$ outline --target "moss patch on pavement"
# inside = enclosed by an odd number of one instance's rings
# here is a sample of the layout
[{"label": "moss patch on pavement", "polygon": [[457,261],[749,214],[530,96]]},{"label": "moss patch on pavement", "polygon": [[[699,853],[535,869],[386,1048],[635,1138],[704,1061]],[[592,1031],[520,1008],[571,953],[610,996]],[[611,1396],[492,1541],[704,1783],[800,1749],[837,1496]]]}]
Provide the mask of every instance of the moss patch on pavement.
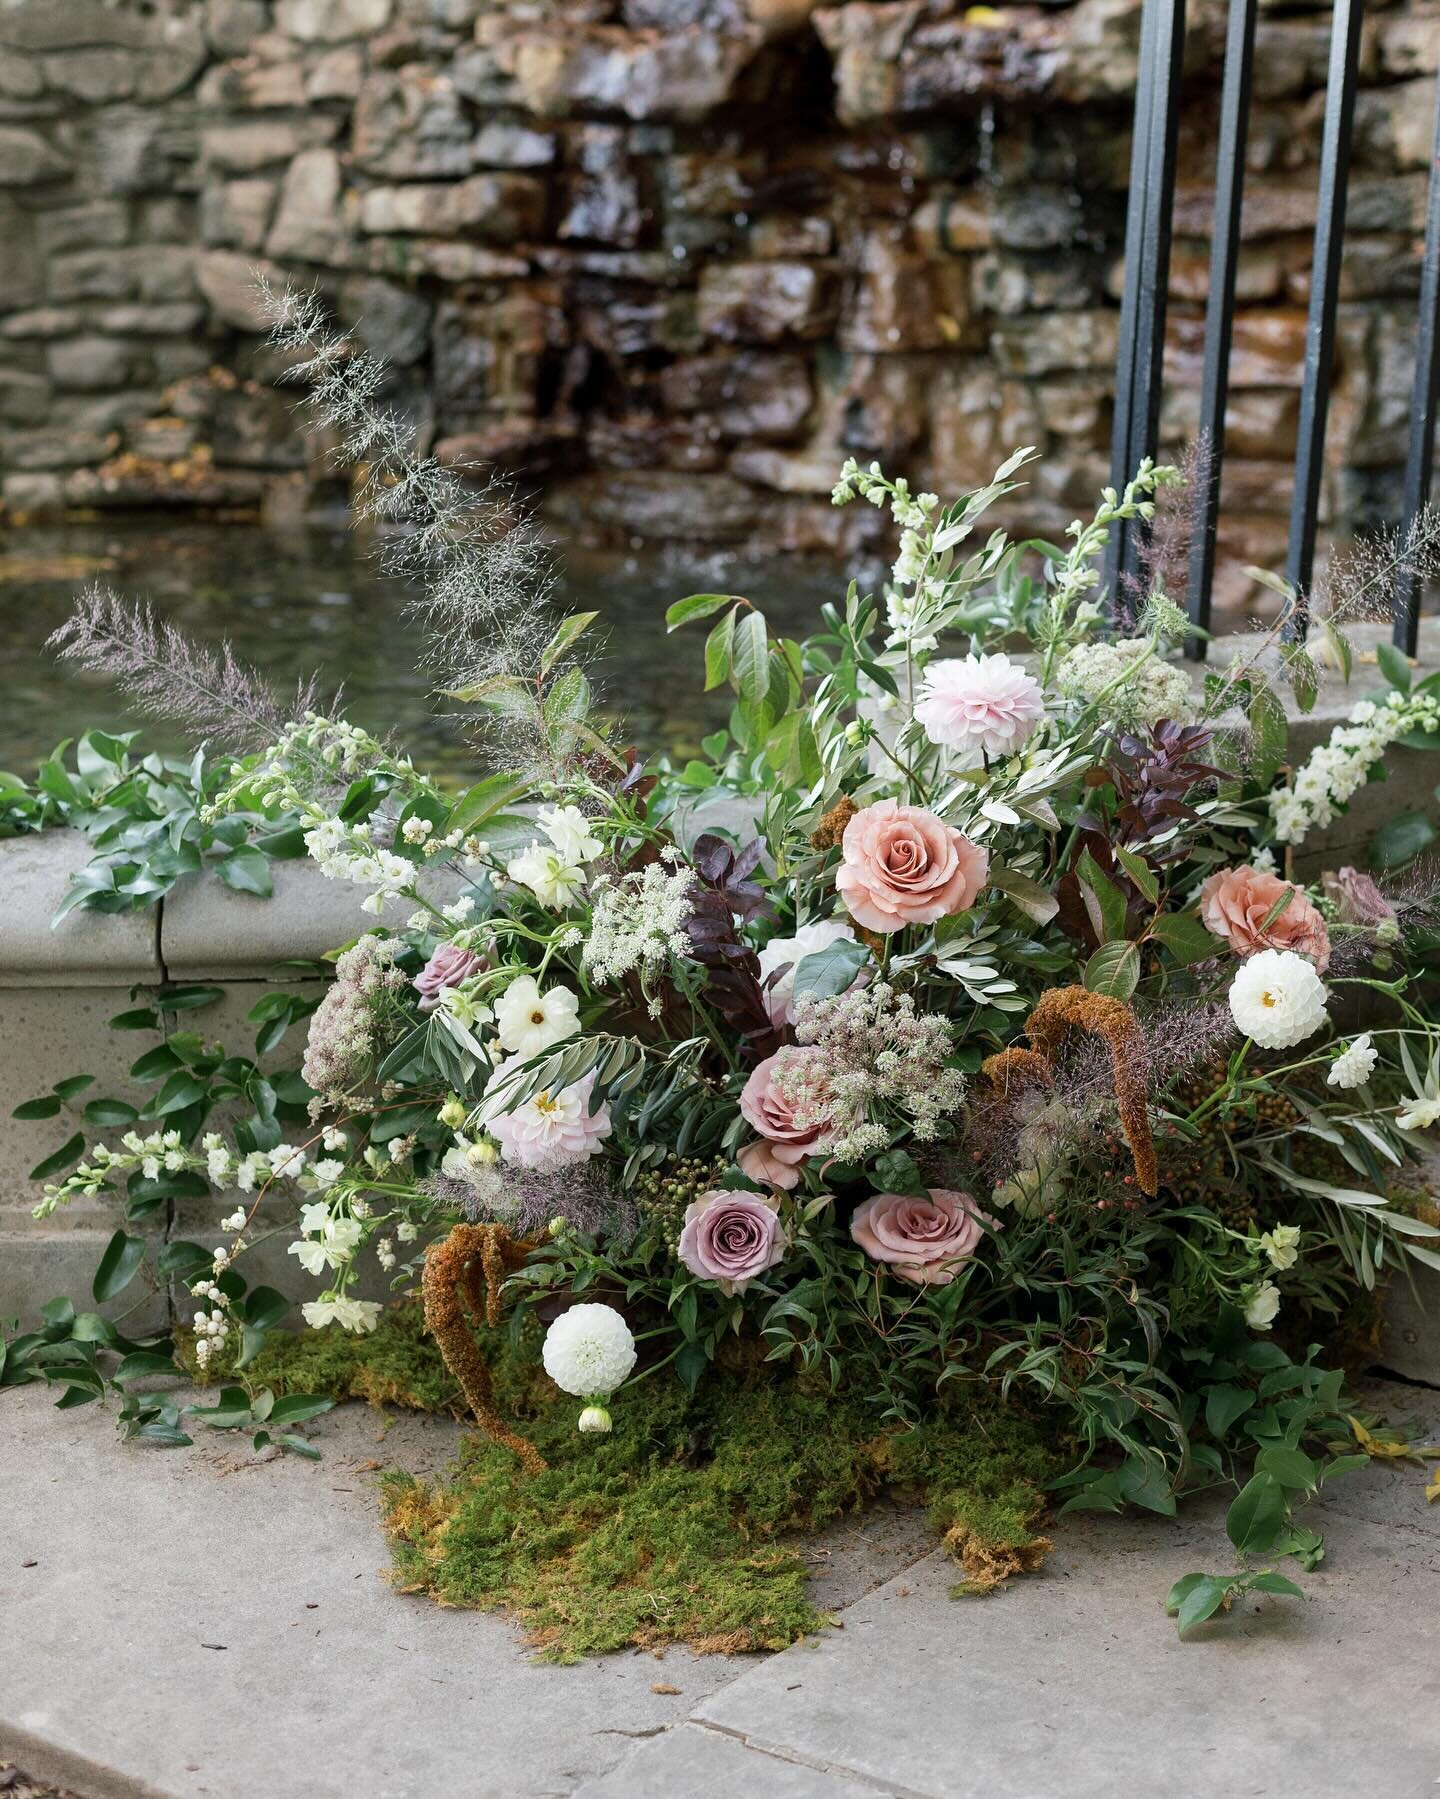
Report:
[{"label": "moss patch on pavement", "polygon": [[[515,1343],[504,1329],[481,1333],[501,1407],[551,1463],[544,1475],[524,1475],[511,1453],[479,1436],[466,1439],[454,1472],[434,1481],[394,1472],[383,1479],[382,1500],[397,1586],[447,1605],[506,1610],[547,1659],[564,1660],[621,1648],[683,1642],[703,1652],[778,1649],[826,1622],[806,1594],[806,1565],[795,1542],[890,1487],[922,1504],[979,1591],[1038,1563],[1048,1545],[1034,1533],[1046,1485],[1068,1461],[1052,1423],[1009,1406],[977,1384],[915,1431],[882,1425],[864,1402],[812,1392],[771,1366],[715,1368],[694,1397],[662,1375],[612,1399],[613,1433],[599,1438],[575,1432],[578,1402],[558,1394],[539,1368],[538,1340]],[[419,1307],[391,1307],[374,1335],[356,1338],[329,1329],[271,1342],[252,1374],[274,1386],[449,1410],[455,1387],[419,1324]]]}]

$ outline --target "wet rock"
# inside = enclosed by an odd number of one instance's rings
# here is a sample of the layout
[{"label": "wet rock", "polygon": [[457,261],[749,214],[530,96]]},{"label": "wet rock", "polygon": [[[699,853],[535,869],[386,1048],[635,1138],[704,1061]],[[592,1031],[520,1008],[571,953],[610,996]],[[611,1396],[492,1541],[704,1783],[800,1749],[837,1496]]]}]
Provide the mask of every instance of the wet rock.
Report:
[{"label": "wet rock", "polygon": [[[1263,302],[1279,298],[1283,292],[1288,260],[1278,246],[1242,246],[1236,266],[1236,299],[1242,303]],[[1169,276],[1169,292],[1172,297],[1202,304],[1208,299],[1211,260],[1209,244],[1183,240],[1173,243]],[[1123,262],[1116,261],[1105,285],[1112,296],[1118,297],[1123,288]]]},{"label": "wet rock", "polygon": [[870,232],[861,241],[858,254],[847,271],[836,340],[843,349],[854,351],[906,351],[935,349],[958,344],[964,338],[969,320],[968,272],[962,264],[932,261],[901,247],[901,233]]},{"label": "wet rock", "polygon": [[134,253],[119,249],[72,252],[53,256],[49,263],[49,289],[51,297],[59,301],[128,298],[138,293],[138,263]]},{"label": "wet rock", "polygon": [[638,358],[653,359],[657,354],[684,355],[700,349],[703,339],[697,324],[695,295],[688,291],[654,291],[620,288],[609,284],[585,284],[580,288],[575,333],[581,342],[618,361]]},{"label": "wet rock", "polygon": [[1028,312],[1085,309],[1099,304],[1103,294],[1102,270],[1093,257],[1082,255],[1007,254],[998,251],[972,259],[972,311],[1010,316]]},{"label": "wet rock", "polygon": [[1431,0],[1420,0],[1400,15],[1384,17],[1374,21],[1374,32],[1380,69],[1388,76],[1401,76],[1435,72],[1440,66],[1440,7]]},{"label": "wet rock", "polygon": [[1030,376],[1069,370],[1113,369],[1118,339],[1118,315],[1112,311],[1081,310],[1050,317],[1023,318],[998,324],[991,334],[991,347],[997,363],[1007,373]]},{"label": "wet rock", "polygon": [[333,150],[320,148],[299,153],[286,171],[273,224],[266,243],[267,254],[274,259],[297,258],[315,262],[331,262],[349,239],[341,204],[342,179],[339,159]]},{"label": "wet rock", "polygon": [[910,222],[911,239],[924,254],[933,257],[967,254],[971,251],[988,247],[994,239],[994,221],[990,196],[947,187],[932,195],[917,209]]},{"label": "wet rock", "polygon": [[562,241],[584,240],[630,248],[639,242],[644,222],[639,186],[628,162],[624,128],[598,125],[584,127],[570,143],[579,170],[568,182],[568,201],[556,233]]},{"label": "wet rock", "polygon": [[1113,384],[1104,378],[1081,374],[1040,383],[1033,389],[1036,409],[1046,431],[1098,449],[1108,442],[1112,416]]},{"label": "wet rock", "polygon": [[474,141],[471,158],[477,167],[524,169],[548,167],[555,159],[556,141],[553,133],[539,131],[521,123],[493,119],[485,121]]},{"label": "wet rock", "polygon": [[698,321],[704,334],[729,342],[763,344],[789,338],[813,338],[825,334],[835,323],[838,303],[838,285],[833,272],[812,263],[796,262],[713,264],[703,270],[699,284]]},{"label": "wet rock", "polygon": [[203,106],[234,110],[267,110],[303,107],[306,99],[306,82],[303,67],[295,61],[275,63],[251,57],[211,68],[199,84],[198,99]]},{"label": "wet rock", "polygon": [[133,346],[109,337],[80,336],[53,343],[47,352],[47,366],[51,379],[57,388],[95,391],[124,385],[143,374],[144,359]]},{"label": "wet rock", "polygon": [[87,104],[101,103],[128,98],[134,93],[137,81],[137,59],[134,52],[116,47],[97,47],[71,50],[48,55],[44,60],[44,77],[50,87]]},{"label": "wet rock", "polygon": [[334,43],[368,36],[381,30],[390,20],[393,0],[275,0],[275,23],[280,30],[301,41]]},{"label": "wet rock", "polygon": [[738,543],[763,535],[764,508],[753,488],[729,476],[648,470],[631,475],[623,473],[582,479],[560,489],[546,509],[562,520],[571,518],[583,529],[646,541]]},{"label": "wet rock", "polygon": [[425,298],[394,283],[370,277],[350,277],[341,284],[337,299],[337,313],[342,321],[365,346],[393,367],[404,368],[419,360],[427,349],[433,308]]},{"label": "wet rock", "polygon": [[73,172],[73,162],[35,131],[13,126],[0,126],[0,187],[21,188],[63,180]]},{"label": "wet rock", "polygon": [[52,394],[51,384],[43,375],[14,368],[0,367],[0,418],[13,423],[27,423],[39,420],[44,414]]},{"label": "wet rock", "polygon": [[45,91],[45,77],[40,63],[37,58],[0,47],[0,98],[16,101],[34,100]]},{"label": "wet rock", "polygon": [[429,24],[451,30],[463,30],[474,24],[487,4],[487,0],[399,0],[399,12],[401,17],[418,23]]},{"label": "wet rock", "polygon": [[96,433],[67,431],[54,428],[39,428],[27,431],[9,431],[0,433],[0,466],[26,471],[55,470],[91,465],[100,462],[115,446],[115,440]]},{"label": "wet rock", "polygon": [[496,468],[536,478],[550,475],[567,461],[574,450],[579,433],[574,420],[543,420],[525,416],[501,420],[479,430],[460,433],[438,440],[434,454],[443,465],[459,467],[475,466],[483,470]]},{"label": "wet rock", "polygon": [[471,169],[473,130],[463,111],[456,88],[449,78],[418,67],[372,73],[363,83],[354,109],[352,147],[355,164],[373,175],[403,179],[454,177],[468,174]]},{"label": "wet rock", "polygon": [[305,77],[305,97],[308,103],[335,100],[352,101],[359,95],[364,73],[364,56],[360,46],[342,45],[326,52],[315,60]]},{"label": "wet rock", "polygon": [[[1237,387],[1299,387],[1302,383],[1306,314],[1298,309],[1276,308],[1236,313],[1229,370],[1231,383]],[[1167,331],[1165,378],[1188,385],[1198,385],[1203,365],[1204,320],[1183,315],[1172,320]]]},{"label": "wet rock", "polygon": [[268,332],[270,322],[256,283],[256,275],[264,275],[280,288],[284,285],[284,272],[274,264],[257,263],[250,257],[227,250],[211,250],[200,253],[196,263],[196,278],[200,291],[220,323],[248,332]]},{"label": "wet rock", "polygon": [[790,452],[771,448],[736,450],[730,459],[730,468],[737,477],[754,485],[774,489],[781,492],[828,496],[835,485],[838,467],[835,457],[826,449]]},{"label": "wet rock", "polygon": [[505,174],[477,174],[452,184],[417,185],[373,188],[360,197],[360,228],[369,234],[406,233],[442,236],[476,235],[496,242],[510,242],[537,232],[544,214],[544,189],[535,178]]},{"label": "wet rock", "polygon": [[[1017,444],[1037,442],[1040,419],[1030,390],[1019,381],[997,381],[989,364],[948,360],[935,367],[929,391],[930,425],[927,485],[944,495],[964,492],[987,483],[998,466]],[[1056,459],[1068,464],[1069,457]]]},{"label": "wet rock", "polygon": [[482,245],[442,239],[389,237],[374,240],[363,246],[359,264],[373,272],[406,281],[429,276],[446,283],[510,281],[523,278],[531,272],[528,259]]},{"label": "wet rock", "polygon": [[606,27],[593,26],[580,30],[534,31],[516,39],[501,60],[514,76],[523,105],[544,117],[593,110],[619,112],[632,119],[700,119],[727,98],[762,41],[762,33],[748,26],[729,36],[698,27],[655,37]]},{"label": "wet rock", "polygon": [[494,302],[443,302],[436,310],[433,335],[433,369],[436,397],[442,409],[468,409],[512,413],[533,411],[546,347],[561,340],[561,313],[553,295],[542,289],[531,291],[513,290]]},{"label": "wet rock", "polygon": [[659,383],[662,402],[669,412],[708,414],[725,435],[738,438],[786,439],[803,428],[814,398],[807,360],[796,354],[747,351],[690,358],[676,363],[662,372]]},{"label": "wet rock", "polygon": [[105,333],[118,336],[168,336],[181,337],[195,332],[202,324],[205,316],[203,306],[195,302],[177,301],[168,303],[102,307],[93,317],[93,323]]},{"label": "wet rock", "polygon": [[201,236],[206,245],[229,245],[254,251],[262,247],[268,232],[278,188],[274,181],[260,177],[227,181],[213,181],[205,187],[201,205]]},{"label": "wet rock", "polygon": [[[1296,389],[1230,389],[1225,418],[1227,453],[1258,459],[1292,457],[1296,439],[1299,397]],[[1162,441],[1174,444],[1194,440],[1200,427],[1200,396],[1197,389],[1169,386],[1163,394],[1160,432]]]},{"label": "wet rock", "polygon": [[68,335],[80,329],[84,325],[85,315],[81,308],[48,306],[31,310],[15,312],[0,318],[0,335],[13,339],[48,339]]},{"label": "wet rock", "polygon": [[1372,166],[1394,170],[1428,168],[1433,155],[1436,103],[1436,82],[1428,77],[1366,92],[1356,96],[1354,151],[1356,158]]},{"label": "wet rock", "polygon": [[269,12],[265,0],[207,0],[205,11],[205,33],[212,48],[219,56],[238,56],[248,49],[252,41],[268,28]]},{"label": "wet rock", "polygon": [[772,217],[759,220],[750,228],[749,253],[755,259],[774,260],[828,256],[834,248],[834,227],[830,219],[822,216],[803,217]]}]

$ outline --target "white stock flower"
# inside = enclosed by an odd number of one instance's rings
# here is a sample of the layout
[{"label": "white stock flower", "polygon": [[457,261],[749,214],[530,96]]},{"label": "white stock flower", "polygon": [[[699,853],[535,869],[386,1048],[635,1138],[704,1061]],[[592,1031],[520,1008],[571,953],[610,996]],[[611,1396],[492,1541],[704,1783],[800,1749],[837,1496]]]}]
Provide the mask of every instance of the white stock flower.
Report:
[{"label": "white stock flower", "polygon": [[628,1376],[636,1362],[635,1340],[622,1314],[606,1304],[582,1303],[570,1307],[549,1326],[541,1355],[547,1372],[561,1389],[575,1396],[600,1398],[614,1391]]},{"label": "white stock flower", "polygon": [[1425,1130],[1440,1122],[1440,1098],[1419,1097],[1411,1100],[1407,1105],[1407,1109],[1396,1118],[1397,1127],[1406,1130]]},{"label": "white stock flower", "polygon": [[573,903],[585,884],[585,870],[567,862],[560,852],[537,841],[508,863],[506,873],[511,880],[528,887],[542,905],[553,908],[560,908]]},{"label": "white stock flower", "polygon": [[1263,1049],[1289,1048],[1309,1037],[1325,1023],[1327,991],[1312,962],[1291,950],[1263,950],[1243,961],[1232,982],[1228,996],[1230,1010],[1238,1027]]},{"label": "white stock flower", "polygon": [[578,1025],[578,997],[566,987],[556,985],[542,994],[534,977],[525,974],[513,982],[495,1004],[495,1019],[501,1045],[506,1051],[527,1059],[576,1033]]},{"label": "white stock flower", "polygon": [[1248,1295],[1244,1312],[1245,1321],[1252,1329],[1263,1331],[1270,1328],[1280,1309],[1281,1298],[1279,1290],[1272,1282],[1264,1280]]},{"label": "white stock flower", "polygon": [[1263,1234],[1260,1239],[1260,1246],[1271,1267],[1278,1271],[1284,1271],[1293,1267],[1298,1260],[1301,1231],[1296,1226],[1280,1225]]},{"label": "white stock flower", "polygon": [[578,865],[594,860],[604,852],[603,841],[591,833],[590,822],[578,807],[571,805],[561,808],[542,808],[538,814],[538,822],[560,856],[567,864]]},{"label": "white stock flower", "polygon": [[302,1307],[302,1315],[309,1326],[317,1329],[334,1322],[349,1332],[362,1333],[373,1331],[376,1327],[381,1309],[380,1303],[339,1296],[307,1302]]},{"label": "white stock flower", "polygon": [[1354,1039],[1335,1059],[1327,1075],[1327,1084],[1346,1090],[1364,1085],[1373,1073],[1379,1058],[1368,1032]]}]

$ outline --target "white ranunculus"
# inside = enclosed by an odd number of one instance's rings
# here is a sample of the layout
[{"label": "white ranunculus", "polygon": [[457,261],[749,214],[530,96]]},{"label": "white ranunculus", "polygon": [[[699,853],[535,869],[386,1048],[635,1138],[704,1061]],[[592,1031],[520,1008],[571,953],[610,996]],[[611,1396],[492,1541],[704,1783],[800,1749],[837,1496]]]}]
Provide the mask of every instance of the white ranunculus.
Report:
[{"label": "white ranunculus", "polygon": [[563,986],[555,986],[542,993],[533,976],[525,975],[514,981],[495,1004],[495,1019],[501,1045],[507,1051],[522,1058],[528,1058],[575,1034],[578,1023],[578,1000],[575,994]]},{"label": "white ranunculus", "polygon": [[605,1304],[583,1303],[572,1306],[549,1326],[541,1354],[547,1373],[563,1391],[581,1397],[599,1399],[614,1391],[629,1375],[636,1361],[635,1341],[628,1325],[619,1312]]},{"label": "white ranunculus", "polygon": [[1280,1309],[1281,1298],[1279,1290],[1272,1282],[1267,1280],[1261,1282],[1251,1293],[1247,1300],[1244,1313],[1245,1321],[1252,1329],[1263,1331],[1270,1328]]},{"label": "white ranunculus", "polygon": [[1364,1085],[1373,1073],[1379,1058],[1368,1032],[1354,1039],[1335,1059],[1327,1076],[1327,1084],[1342,1089],[1351,1089]]},{"label": "white ranunculus", "polygon": [[1232,982],[1227,1000],[1237,1026],[1263,1049],[1285,1049],[1313,1035],[1326,1021],[1327,990],[1312,962],[1291,950],[1263,950],[1243,961]]},{"label": "white ranunculus", "polygon": [[1260,1245],[1271,1267],[1279,1271],[1284,1271],[1294,1266],[1298,1260],[1301,1232],[1298,1227],[1281,1225],[1261,1235]]}]

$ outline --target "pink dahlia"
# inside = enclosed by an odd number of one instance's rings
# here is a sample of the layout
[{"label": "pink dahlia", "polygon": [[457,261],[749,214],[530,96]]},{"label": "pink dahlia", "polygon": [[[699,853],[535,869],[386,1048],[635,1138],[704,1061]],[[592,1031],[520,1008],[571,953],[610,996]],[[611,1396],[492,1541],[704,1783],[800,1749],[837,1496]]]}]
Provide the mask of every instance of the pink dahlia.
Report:
[{"label": "pink dahlia", "polygon": [[971,763],[980,761],[981,751],[992,757],[1008,756],[1020,749],[1045,714],[1041,684],[1003,654],[934,661],[927,670],[914,713],[932,742],[956,751]]}]

